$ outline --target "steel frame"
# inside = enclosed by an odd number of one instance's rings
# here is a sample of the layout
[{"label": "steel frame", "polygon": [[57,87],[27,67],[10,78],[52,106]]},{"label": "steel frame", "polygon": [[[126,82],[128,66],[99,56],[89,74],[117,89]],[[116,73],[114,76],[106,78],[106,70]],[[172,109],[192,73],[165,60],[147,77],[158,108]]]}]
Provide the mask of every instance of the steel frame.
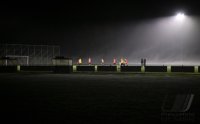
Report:
[{"label": "steel frame", "polygon": [[28,60],[25,60],[25,61],[18,64],[22,65],[27,65],[27,61],[28,61],[28,65],[52,65],[52,59],[57,56],[60,56],[60,46],[52,45],[37,45],[19,44],[0,44],[0,57],[9,57],[22,58],[27,58],[28,56]]}]

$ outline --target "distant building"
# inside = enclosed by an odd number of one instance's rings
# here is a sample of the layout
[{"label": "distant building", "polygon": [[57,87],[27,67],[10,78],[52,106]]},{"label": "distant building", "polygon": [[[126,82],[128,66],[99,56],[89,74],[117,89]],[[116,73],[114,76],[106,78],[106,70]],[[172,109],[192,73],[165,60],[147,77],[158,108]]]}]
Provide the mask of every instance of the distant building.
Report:
[{"label": "distant building", "polygon": [[73,64],[72,66],[73,63],[71,58],[67,58],[62,56],[57,56],[59,57],[55,57],[52,61],[53,61],[54,69],[54,73],[72,73],[72,69],[73,67],[72,68]]},{"label": "distant building", "polygon": [[72,66],[73,63],[71,58],[61,57],[63,56],[57,56],[59,57],[55,57],[52,61],[53,61],[53,65],[58,66]]}]

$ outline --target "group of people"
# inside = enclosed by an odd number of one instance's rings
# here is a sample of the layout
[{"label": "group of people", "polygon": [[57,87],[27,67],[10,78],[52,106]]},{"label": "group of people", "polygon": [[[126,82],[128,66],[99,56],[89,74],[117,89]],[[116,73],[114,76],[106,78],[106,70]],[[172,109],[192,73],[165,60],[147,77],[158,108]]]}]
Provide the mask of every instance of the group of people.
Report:
[{"label": "group of people", "polygon": [[[121,58],[120,62],[118,63],[123,66],[128,65],[128,60],[126,59]],[[82,60],[80,57],[77,62],[77,64],[82,64]],[[88,59],[88,63],[89,65],[92,64],[92,61],[90,57]],[[114,58],[113,60],[113,64],[116,65],[117,63],[117,59]],[[101,62],[101,64],[104,65],[105,63],[104,59],[102,57]]]},{"label": "group of people", "polygon": [[146,59],[143,59],[142,57],[141,62],[141,66],[146,66]]},{"label": "group of people", "polygon": [[[119,64],[119,65],[124,66],[128,65],[128,60],[123,58],[121,58]],[[147,59],[143,58],[141,60],[141,66],[146,66],[146,60]],[[113,65],[116,65],[117,64],[117,60],[115,57],[113,60]],[[90,57],[88,59],[88,63],[89,65],[92,64],[92,61]],[[79,58],[77,64],[82,64],[82,60],[83,59]],[[103,62],[105,62],[103,58],[101,60],[101,64],[104,65],[105,63]]]},{"label": "group of people", "polygon": [[[89,65],[92,64],[92,61],[90,57],[88,59],[88,63]],[[77,64],[82,64],[82,60],[83,59],[79,58]]]}]

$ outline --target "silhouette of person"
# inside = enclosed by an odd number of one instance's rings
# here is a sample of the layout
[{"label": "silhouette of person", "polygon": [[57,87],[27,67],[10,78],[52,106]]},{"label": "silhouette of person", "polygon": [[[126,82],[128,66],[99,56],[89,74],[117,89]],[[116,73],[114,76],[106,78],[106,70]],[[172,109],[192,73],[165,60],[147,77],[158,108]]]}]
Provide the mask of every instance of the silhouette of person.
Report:
[{"label": "silhouette of person", "polygon": [[144,59],[144,66],[146,66],[146,59]]},{"label": "silhouette of person", "polygon": [[141,66],[145,65],[144,64],[144,59],[142,57],[141,62]]},{"label": "silhouette of person", "polygon": [[80,57],[78,60],[78,64],[82,64],[82,59]]},{"label": "silhouette of person", "polygon": [[104,63],[104,59],[102,57],[101,62],[102,66]]},{"label": "silhouette of person", "polygon": [[113,64],[116,65],[116,59],[114,57],[113,62]]}]

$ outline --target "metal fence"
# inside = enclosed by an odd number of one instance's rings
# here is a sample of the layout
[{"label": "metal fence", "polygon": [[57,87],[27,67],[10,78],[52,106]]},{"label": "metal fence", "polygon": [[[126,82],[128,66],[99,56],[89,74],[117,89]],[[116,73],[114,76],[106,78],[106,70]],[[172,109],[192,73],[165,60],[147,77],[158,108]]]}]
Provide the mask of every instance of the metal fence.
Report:
[{"label": "metal fence", "polygon": [[0,57],[10,57],[15,58],[18,60],[18,64],[21,65],[52,65],[52,59],[56,56],[60,56],[60,46],[50,45],[36,45],[18,44],[0,44]]}]

